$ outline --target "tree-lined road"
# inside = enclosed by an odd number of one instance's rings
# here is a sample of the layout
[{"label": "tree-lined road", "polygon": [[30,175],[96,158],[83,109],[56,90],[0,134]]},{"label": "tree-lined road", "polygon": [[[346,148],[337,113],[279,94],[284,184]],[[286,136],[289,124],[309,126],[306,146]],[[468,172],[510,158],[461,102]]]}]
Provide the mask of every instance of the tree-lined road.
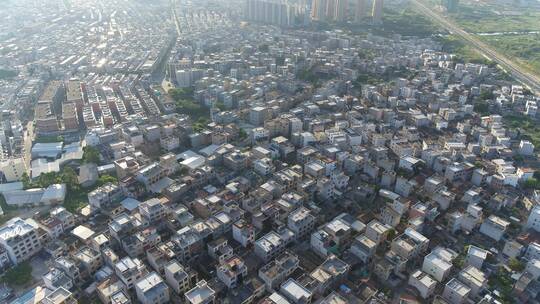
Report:
[{"label": "tree-lined road", "polygon": [[528,87],[538,95],[540,94],[540,77],[537,76],[525,70],[517,64],[488,45],[473,35],[467,32],[454,23],[438,13],[435,12],[418,0],[410,0],[417,7],[420,12],[436,22],[452,33],[457,35],[477,49],[481,53],[488,58],[494,61],[519,81]]}]

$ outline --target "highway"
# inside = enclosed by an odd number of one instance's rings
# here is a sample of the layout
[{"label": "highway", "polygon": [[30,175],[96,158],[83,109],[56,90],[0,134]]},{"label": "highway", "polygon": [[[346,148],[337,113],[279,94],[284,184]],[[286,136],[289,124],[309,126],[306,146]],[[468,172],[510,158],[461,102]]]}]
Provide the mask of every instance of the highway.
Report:
[{"label": "highway", "polygon": [[478,38],[462,29],[454,23],[438,13],[435,12],[418,0],[411,0],[411,3],[415,5],[421,13],[438,23],[451,33],[457,35],[474,47],[482,54],[486,57],[494,61],[506,71],[536,94],[540,96],[540,77],[536,76],[525,70],[517,64],[491,47],[487,44],[483,42]]},{"label": "highway", "polygon": [[180,37],[182,33],[180,27],[178,18],[176,10],[176,8],[178,4],[176,0],[172,0],[171,2],[172,16],[174,20],[173,20],[175,24],[175,27],[178,37]]}]

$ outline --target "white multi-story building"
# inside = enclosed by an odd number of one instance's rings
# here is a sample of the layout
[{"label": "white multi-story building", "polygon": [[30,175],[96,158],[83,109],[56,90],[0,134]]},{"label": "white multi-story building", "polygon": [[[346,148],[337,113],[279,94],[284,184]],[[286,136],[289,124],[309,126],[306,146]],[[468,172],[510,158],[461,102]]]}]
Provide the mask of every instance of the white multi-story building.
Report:
[{"label": "white multi-story building", "polygon": [[163,219],[167,216],[168,212],[168,208],[162,204],[161,200],[157,198],[152,198],[143,202],[139,206],[139,211],[142,216],[146,219],[148,223],[153,223],[159,221]]},{"label": "white multi-story building", "polygon": [[300,207],[289,214],[288,218],[288,222],[287,224],[289,229],[294,232],[296,239],[300,239],[309,234],[314,229],[315,223],[315,218],[308,209],[304,207]]},{"label": "white multi-story building", "polygon": [[0,172],[3,173],[5,178],[7,182],[13,182],[21,180],[23,173],[27,173],[27,169],[25,160],[21,157],[22,158],[9,158],[0,162]]},{"label": "white multi-story building", "polygon": [[533,242],[528,245],[528,246],[524,256],[529,260],[538,259],[540,259],[540,244],[536,243],[538,242]]},{"label": "white multi-story building", "polygon": [[229,288],[235,288],[241,283],[243,279],[247,277],[247,267],[242,259],[237,256],[234,256],[228,259],[227,259],[218,267],[217,272],[217,277]]},{"label": "white multi-story building", "polygon": [[215,303],[215,291],[209,286],[205,280],[200,280],[202,281],[197,282],[196,286],[184,294],[187,304],[211,304]]},{"label": "white multi-story building", "polygon": [[518,152],[520,155],[529,156],[533,155],[534,153],[535,146],[529,141],[525,140],[521,140],[519,146],[519,148]]},{"label": "white multi-story building", "polygon": [[265,284],[266,290],[270,292],[276,288],[299,267],[299,257],[290,252],[286,251],[275,259],[270,262],[259,269],[259,277],[263,280]]},{"label": "white multi-story building", "polygon": [[402,257],[408,260],[417,256],[428,248],[429,240],[424,236],[415,230],[410,228],[407,228],[404,233],[396,238],[392,241],[391,246],[392,250]]},{"label": "white multi-story building", "polygon": [[489,253],[488,251],[472,245],[470,246],[469,246],[465,262],[466,265],[471,265],[475,267],[480,269],[482,267],[484,260],[486,260]]},{"label": "white multi-story building", "polygon": [[439,282],[444,281],[450,272],[452,268],[452,260],[457,257],[457,253],[450,250],[439,247],[437,247],[429,254],[425,258],[422,266],[422,270],[433,277]]},{"label": "white multi-story building", "polygon": [[119,278],[129,289],[133,288],[135,283],[144,276],[147,272],[146,266],[137,258],[133,259],[129,257],[125,257],[115,264],[114,268],[116,274]]},{"label": "white multi-story building", "polygon": [[312,292],[306,288],[301,284],[292,278],[290,278],[282,284],[280,288],[280,293],[284,295],[290,301],[295,304],[310,303],[313,296]]},{"label": "white multi-story building", "polygon": [[538,232],[540,232],[540,206],[536,205],[531,211],[528,218],[527,223],[526,225],[527,229],[533,229]]},{"label": "white multi-story building", "polygon": [[269,261],[279,254],[282,253],[286,245],[291,242],[294,237],[294,233],[290,230],[286,228],[282,228],[280,232],[272,231],[268,233],[256,241],[254,249],[255,254],[265,261]]},{"label": "white multi-story building", "polygon": [[158,274],[154,272],[147,275],[136,282],[135,287],[137,297],[138,301],[142,304],[160,304],[169,303],[170,297],[169,292],[169,288]]},{"label": "white multi-story building", "polygon": [[382,223],[376,220],[373,220],[367,225],[365,235],[376,243],[379,244],[384,241],[385,241],[389,231],[393,228],[388,225]]},{"label": "white multi-story building", "polygon": [[295,6],[287,2],[271,0],[248,0],[247,2],[245,14],[246,19],[257,22],[260,22],[272,24],[280,26],[290,26],[294,24],[295,10]]},{"label": "white multi-story building", "polygon": [[487,280],[486,275],[482,271],[477,268],[473,266],[468,266],[459,273],[458,277],[459,281],[463,283],[468,286],[471,290],[470,295],[473,298],[479,295],[481,291],[487,287]]},{"label": "white multi-story building", "polygon": [[178,294],[182,294],[188,291],[191,287],[191,276],[178,261],[172,260],[164,267],[164,271],[167,284]]},{"label": "white multi-story building", "polygon": [[500,241],[502,238],[506,230],[510,224],[509,222],[495,215],[490,215],[488,219],[484,221],[480,227],[480,232],[496,241]]},{"label": "white multi-story building", "polygon": [[255,241],[255,230],[254,226],[248,223],[243,220],[239,220],[233,224],[232,229],[233,234],[233,238],[240,243],[244,248]]},{"label": "white multi-story building", "polygon": [[437,285],[437,281],[428,274],[419,270],[417,270],[409,276],[408,284],[417,289],[420,295],[424,299],[426,299],[432,295]]},{"label": "white multi-story building", "polygon": [[270,158],[261,158],[263,159],[258,159],[253,162],[253,168],[255,172],[263,176],[267,176],[272,173],[274,172],[275,168]]},{"label": "white multi-story building", "polygon": [[471,291],[471,289],[461,282],[455,278],[453,278],[447,283],[443,292],[443,298],[447,300],[450,304],[460,304],[465,302],[469,295]]},{"label": "white multi-story building", "polygon": [[369,238],[366,235],[362,235],[355,238],[352,243],[350,248],[350,252],[356,256],[365,263],[368,263],[373,255],[374,255],[377,247],[377,243],[373,240]]},{"label": "white multi-story building", "polygon": [[111,203],[116,200],[119,200],[123,195],[122,190],[116,185],[112,183],[108,183],[90,192],[88,195],[89,204],[97,209],[101,208]]},{"label": "white multi-story building", "polygon": [[29,259],[40,250],[41,250],[42,246],[38,237],[38,224],[32,219],[28,219],[24,220],[16,216],[4,224],[0,229],[0,244],[5,248],[12,263],[17,264]]}]

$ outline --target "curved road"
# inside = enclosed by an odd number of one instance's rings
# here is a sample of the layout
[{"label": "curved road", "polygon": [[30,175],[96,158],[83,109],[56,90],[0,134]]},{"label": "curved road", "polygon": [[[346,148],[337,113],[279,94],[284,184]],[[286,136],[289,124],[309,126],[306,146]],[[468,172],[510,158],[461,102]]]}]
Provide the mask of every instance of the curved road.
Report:
[{"label": "curved road", "polygon": [[420,12],[438,23],[452,33],[459,36],[473,46],[481,53],[488,58],[494,61],[532,91],[538,95],[540,94],[540,77],[530,73],[506,57],[495,50],[490,46],[473,35],[470,34],[443,16],[435,12],[418,0],[411,0],[412,3],[418,8]]}]

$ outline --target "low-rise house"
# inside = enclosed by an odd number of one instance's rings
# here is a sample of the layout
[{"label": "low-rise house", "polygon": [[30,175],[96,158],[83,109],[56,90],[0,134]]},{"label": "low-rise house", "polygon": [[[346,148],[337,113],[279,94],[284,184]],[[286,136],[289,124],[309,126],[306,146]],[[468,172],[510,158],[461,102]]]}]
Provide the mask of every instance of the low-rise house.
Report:
[{"label": "low-rise house", "polygon": [[135,283],[135,289],[138,301],[142,304],[160,304],[169,303],[170,299],[169,288],[158,274],[154,272],[148,274],[140,279]]},{"label": "low-rise house", "polygon": [[437,285],[437,281],[432,277],[428,274],[420,270],[416,270],[416,271],[412,273],[409,277],[408,284],[417,289],[421,297],[425,299],[429,298],[434,292]]},{"label": "low-rise house", "polygon": [[286,251],[280,255],[276,258],[260,268],[258,272],[260,278],[264,281],[267,291],[273,290],[276,288],[299,267],[299,257],[288,251]]},{"label": "low-rise house", "polygon": [[457,279],[453,278],[446,284],[442,295],[444,299],[448,301],[451,304],[458,304],[465,303],[471,291],[471,289]]},{"label": "low-rise house", "polygon": [[193,287],[197,281],[197,272],[187,269],[176,260],[172,260],[164,267],[164,271],[167,284],[171,287],[176,294],[180,295],[185,293]]},{"label": "low-rise house", "polygon": [[124,257],[119,261],[115,264],[114,268],[115,272],[118,277],[127,287],[129,289],[133,288],[136,282],[148,273],[146,266],[137,258],[133,259],[129,257]]},{"label": "low-rise house", "polygon": [[192,304],[211,304],[215,303],[216,298],[216,294],[214,290],[209,286],[205,280],[201,280],[191,289],[187,292],[184,295],[187,303]]},{"label": "low-rise house", "polygon": [[458,277],[459,281],[466,285],[471,289],[470,293],[470,297],[473,299],[478,296],[479,296],[482,291],[487,287],[487,278],[484,272],[473,266],[467,266],[459,273]]},{"label": "low-rise house", "polygon": [[218,266],[217,271],[217,276],[228,288],[232,289],[238,287],[247,277],[247,267],[242,259],[237,256],[233,256],[227,259],[226,259]]},{"label": "low-rise house", "polygon": [[312,292],[310,291],[301,284],[295,280],[290,278],[282,284],[280,288],[280,293],[284,295],[291,303],[297,304],[310,303],[313,296]]},{"label": "low-rise house", "polygon": [[500,241],[510,224],[511,223],[501,218],[494,215],[491,215],[484,221],[480,227],[480,232],[485,235],[496,241]]}]

